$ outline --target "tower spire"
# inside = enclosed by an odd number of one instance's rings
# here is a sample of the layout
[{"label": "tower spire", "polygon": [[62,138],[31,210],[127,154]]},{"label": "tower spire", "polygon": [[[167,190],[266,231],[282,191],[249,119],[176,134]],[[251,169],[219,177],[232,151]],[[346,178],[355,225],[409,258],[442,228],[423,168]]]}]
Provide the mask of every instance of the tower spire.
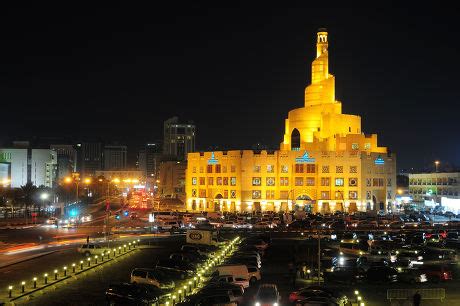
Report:
[{"label": "tower spire", "polygon": [[317,34],[317,54],[316,58],[317,58],[322,55],[322,54],[327,53],[328,47],[328,36],[327,29],[323,28],[319,28]]}]

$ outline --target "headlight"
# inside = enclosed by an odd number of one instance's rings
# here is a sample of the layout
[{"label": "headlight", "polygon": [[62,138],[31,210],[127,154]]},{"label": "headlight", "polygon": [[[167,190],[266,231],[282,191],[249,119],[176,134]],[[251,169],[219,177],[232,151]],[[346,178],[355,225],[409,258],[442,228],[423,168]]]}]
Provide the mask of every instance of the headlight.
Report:
[{"label": "headlight", "polygon": [[278,303],[275,302],[273,305],[274,306],[278,306]]},{"label": "headlight", "polygon": [[255,306],[260,306],[260,304],[261,303],[257,302],[256,301]]}]

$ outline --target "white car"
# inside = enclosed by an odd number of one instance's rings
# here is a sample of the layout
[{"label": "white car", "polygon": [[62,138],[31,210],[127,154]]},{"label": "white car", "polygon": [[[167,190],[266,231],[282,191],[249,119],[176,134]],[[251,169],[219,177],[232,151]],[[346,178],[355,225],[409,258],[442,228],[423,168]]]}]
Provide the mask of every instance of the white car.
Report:
[{"label": "white car", "polygon": [[226,282],[242,286],[244,289],[248,288],[250,284],[248,279],[240,278],[235,278],[231,275],[220,275],[218,276],[213,276],[215,277],[211,278],[210,283],[219,283]]},{"label": "white car", "polygon": [[166,230],[173,230],[181,228],[181,224],[177,221],[164,221],[157,225],[158,230],[159,229]]},{"label": "white car", "polygon": [[243,223],[239,223],[234,226],[237,228],[246,229],[250,229],[254,226],[252,224],[245,222],[241,222]]},{"label": "white car", "polygon": [[247,267],[248,271],[248,274],[250,283],[253,284],[257,281],[260,281],[261,279],[261,274],[259,268],[258,268],[254,266],[249,266]]},{"label": "white car", "polygon": [[222,228],[235,228],[236,226],[235,222],[231,221],[226,221],[222,226]]},{"label": "white car", "polygon": [[55,217],[49,217],[51,218],[47,219],[46,224],[53,225],[53,224],[57,224],[59,221],[59,219]]}]

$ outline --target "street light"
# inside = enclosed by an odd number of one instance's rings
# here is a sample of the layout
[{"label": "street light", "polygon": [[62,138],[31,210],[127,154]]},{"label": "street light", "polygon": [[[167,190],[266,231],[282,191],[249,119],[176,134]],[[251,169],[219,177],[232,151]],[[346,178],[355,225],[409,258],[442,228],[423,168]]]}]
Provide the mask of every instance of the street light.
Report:
[{"label": "street light", "polygon": [[438,167],[440,163],[440,162],[441,161],[437,160],[433,163],[435,163],[435,172],[438,172]]}]

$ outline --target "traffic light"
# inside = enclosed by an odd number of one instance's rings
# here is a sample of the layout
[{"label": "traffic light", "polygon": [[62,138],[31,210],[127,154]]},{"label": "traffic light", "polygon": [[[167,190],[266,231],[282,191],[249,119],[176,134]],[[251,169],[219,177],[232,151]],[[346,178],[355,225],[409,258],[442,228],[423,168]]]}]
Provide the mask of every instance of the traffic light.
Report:
[{"label": "traffic light", "polygon": [[124,211],[124,216],[126,216],[126,218],[129,214],[129,211],[125,210],[127,211]]},{"label": "traffic light", "polygon": [[117,213],[115,216],[116,221],[117,220],[120,220],[120,215]]}]

